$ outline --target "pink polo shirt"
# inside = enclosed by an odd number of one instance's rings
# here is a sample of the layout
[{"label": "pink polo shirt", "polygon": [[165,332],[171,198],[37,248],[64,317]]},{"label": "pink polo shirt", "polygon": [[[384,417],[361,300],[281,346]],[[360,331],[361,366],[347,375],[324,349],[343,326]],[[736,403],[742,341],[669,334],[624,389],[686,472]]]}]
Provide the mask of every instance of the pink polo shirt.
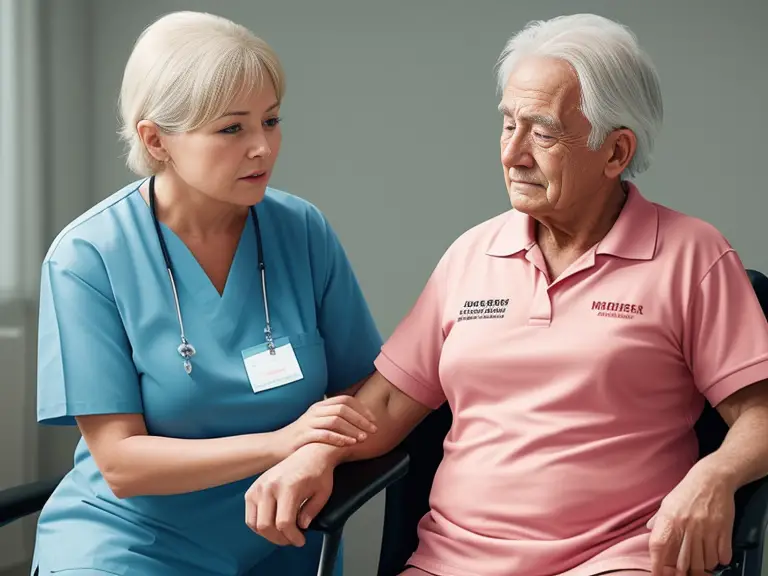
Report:
[{"label": "pink polo shirt", "polygon": [[609,234],[553,282],[549,281],[544,261],[533,235],[533,219],[512,210],[464,233],[443,256],[415,305],[384,346],[376,364],[380,373],[406,394],[433,409],[448,400],[455,420],[444,444],[445,455],[431,488],[431,510],[419,524],[420,544],[410,563],[440,576],[586,576],[608,570],[650,569],[647,522],[697,459],[697,441],[692,428],[706,399],[714,405],[741,388],[768,377],[768,325],[738,255],[711,225],[647,201],[631,184],[626,204]]}]

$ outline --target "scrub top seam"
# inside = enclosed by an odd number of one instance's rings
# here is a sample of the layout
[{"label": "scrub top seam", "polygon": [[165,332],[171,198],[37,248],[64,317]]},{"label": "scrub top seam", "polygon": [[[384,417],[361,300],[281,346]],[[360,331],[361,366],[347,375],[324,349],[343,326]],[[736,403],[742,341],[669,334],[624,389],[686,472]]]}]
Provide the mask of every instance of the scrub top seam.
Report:
[{"label": "scrub top seam", "polygon": [[62,230],[53,243],[49,251],[49,255],[46,259],[46,261],[50,260],[53,256],[61,243],[65,238],[68,235],[97,216],[101,215],[105,211],[115,206],[128,198],[139,189],[144,180],[140,181],[134,187],[121,196],[115,199],[111,202],[105,205],[100,209],[87,217],[74,222]]}]

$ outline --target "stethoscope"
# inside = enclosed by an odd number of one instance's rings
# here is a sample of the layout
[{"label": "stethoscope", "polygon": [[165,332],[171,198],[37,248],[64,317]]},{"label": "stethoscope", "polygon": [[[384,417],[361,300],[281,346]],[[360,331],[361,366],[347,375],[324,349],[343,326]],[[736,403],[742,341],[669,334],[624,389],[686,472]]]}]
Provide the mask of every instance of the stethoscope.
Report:
[{"label": "stethoscope", "polygon": [[[186,337],[177,289],[172,269],[172,264],[156,213],[155,204],[155,177],[151,176],[149,183],[149,202],[153,221],[171,285],[180,332],[181,343],[176,350],[183,359],[185,372],[189,375],[192,371],[191,357],[196,354],[196,350]],[[255,207],[251,206],[250,211],[252,217],[257,245],[258,265],[260,271],[266,324],[264,331],[267,345],[270,354],[275,355],[275,350],[268,305],[266,283],[266,269],[263,254],[263,249],[258,218]]]}]

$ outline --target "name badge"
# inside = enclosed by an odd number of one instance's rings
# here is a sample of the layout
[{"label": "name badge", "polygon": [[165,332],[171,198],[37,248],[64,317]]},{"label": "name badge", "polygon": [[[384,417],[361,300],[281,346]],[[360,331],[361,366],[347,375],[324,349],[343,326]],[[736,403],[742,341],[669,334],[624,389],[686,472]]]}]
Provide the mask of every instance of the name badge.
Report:
[{"label": "name badge", "polygon": [[275,354],[271,354],[266,344],[262,344],[242,351],[243,360],[249,381],[254,393],[256,393],[291,383],[303,379],[303,374],[296,358],[295,353],[288,337],[274,339]]}]

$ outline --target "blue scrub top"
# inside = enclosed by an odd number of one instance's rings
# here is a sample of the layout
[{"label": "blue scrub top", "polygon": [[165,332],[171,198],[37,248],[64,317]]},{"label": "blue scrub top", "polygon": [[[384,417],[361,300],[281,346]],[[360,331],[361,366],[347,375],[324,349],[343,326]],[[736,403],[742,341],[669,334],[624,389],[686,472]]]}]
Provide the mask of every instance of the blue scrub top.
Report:
[{"label": "blue scrub top", "polygon": [[[135,182],[94,207],[61,231],[46,256],[42,269],[38,362],[38,419],[40,423],[73,425],[78,414],[142,413],[151,435],[198,439],[274,431],[294,421],[323,396],[346,389],[372,372],[382,341],[341,244],[322,213],[307,201],[270,188],[257,206],[266,267],[270,317],[275,339],[289,336],[304,377],[299,381],[255,394],[248,381],[241,351],[264,342],[265,317],[253,221],[247,218],[223,294],[219,294],[186,246],[167,226],[161,225],[171,258],[187,337],[196,348],[191,376],[186,374],[178,352],[179,328],[172,292],[150,212]],[[74,466],[45,506],[39,518],[36,551],[41,574],[65,569],[95,569],[115,574],[172,575],[315,575],[319,556],[321,536],[309,533],[306,547],[276,547],[251,531],[244,523],[244,494],[255,478],[188,494],[117,499],[106,483],[82,438],[75,451]]]}]

